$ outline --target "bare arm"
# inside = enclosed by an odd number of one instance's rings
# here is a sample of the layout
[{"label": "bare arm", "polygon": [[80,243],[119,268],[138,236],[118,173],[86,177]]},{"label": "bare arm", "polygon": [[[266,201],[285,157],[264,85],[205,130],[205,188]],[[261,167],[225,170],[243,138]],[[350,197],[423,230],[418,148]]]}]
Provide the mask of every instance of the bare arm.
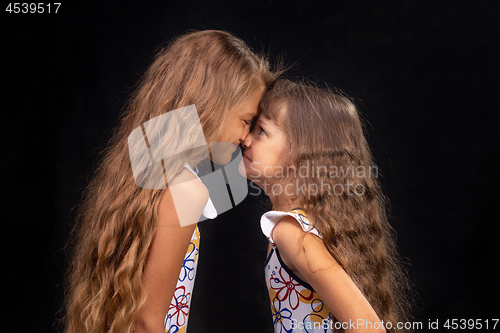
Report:
[{"label": "bare arm", "polygon": [[[374,310],[359,289],[344,270],[329,253],[320,238],[310,233],[305,233],[294,218],[286,215],[276,226],[273,231],[273,238],[285,263],[291,270],[297,270],[304,279],[313,287],[332,314],[338,321],[343,323],[355,322],[359,319],[372,323],[375,328],[381,322]],[[377,330],[371,329],[366,331],[364,325],[358,329],[347,328],[345,332],[385,332],[384,329]]]},{"label": "bare arm", "polygon": [[[144,284],[148,295],[146,302],[139,315],[135,325],[137,333],[157,333],[164,332],[164,321],[173,296],[179,275],[190,240],[202,211],[208,199],[208,192],[205,186],[196,178],[171,187],[164,191],[158,208],[158,228],[150,250],[144,273]],[[189,225],[181,227],[179,222],[180,218],[187,225],[186,221],[192,221]],[[175,206],[173,197],[175,197]]]}]

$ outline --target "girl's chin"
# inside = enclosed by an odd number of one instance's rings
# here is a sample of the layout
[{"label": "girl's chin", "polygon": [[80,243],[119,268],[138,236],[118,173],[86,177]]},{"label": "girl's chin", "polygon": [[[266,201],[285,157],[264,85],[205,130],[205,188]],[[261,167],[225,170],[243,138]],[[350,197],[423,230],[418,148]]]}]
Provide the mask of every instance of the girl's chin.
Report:
[{"label": "girl's chin", "polygon": [[218,165],[225,165],[232,161],[232,157],[234,152],[238,146],[234,145],[233,143],[221,142],[216,142],[211,144],[210,148],[211,160]]},{"label": "girl's chin", "polygon": [[238,165],[238,170],[240,174],[241,175],[246,178],[252,181],[256,180],[256,178],[251,176],[252,172],[251,163],[249,159],[244,156],[243,156]]},{"label": "girl's chin", "polygon": [[217,153],[212,155],[212,161],[217,164],[222,166],[227,165],[230,161],[231,163],[232,156],[232,152],[228,151],[223,151],[225,152],[219,151]]},{"label": "girl's chin", "polygon": [[252,176],[252,170],[249,165],[250,165],[250,163],[246,164],[243,158],[239,163],[238,166],[238,170],[241,176],[242,176],[253,182],[258,186],[260,187],[259,184],[263,181],[256,176]]},{"label": "girl's chin", "polygon": [[242,176],[246,178],[247,178],[246,166],[243,158],[239,163],[238,166],[238,171],[240,174]]}]

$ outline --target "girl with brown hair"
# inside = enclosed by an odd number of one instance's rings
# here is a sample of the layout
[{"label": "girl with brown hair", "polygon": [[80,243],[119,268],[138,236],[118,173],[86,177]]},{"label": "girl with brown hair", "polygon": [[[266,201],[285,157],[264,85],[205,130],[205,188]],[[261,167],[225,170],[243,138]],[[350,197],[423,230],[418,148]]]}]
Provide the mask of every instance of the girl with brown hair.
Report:
[{"label": "girl with brown hair", "polygon": [[[108,148],[104,152],[92,181],[85,191],[71,240],[72,254],[67,282],[65,324],[67,333],[100,332],[186,332],[193,278],[196,271],[199,236],[197,225],[201,214],[215,215],[207,188],[197,179],[196,164],[211,153],[211,159],[215,158],[214,149],[205,142],[225,142],[229,144],[218,153],[216,163],[223,164],[231,160],[231,154],[247,135],[252,121],[257,117],[259,103],[267,87],[274,79],[266,60],[254,54],[244,42],[227,32],[208,30],[182,35],[160,50],[132,95]],[[135,159],[140,153],[140,146],[149,152],[153,147],[152,139],[157,148],[174,147],[177,154],[168,160],[155,163],[163,185],[151,183],[151,175],[139,167],[143,161]],[[180,131],[177,123],[164,123],[158,128],[152,125],[160,117],[171,114],[175,109],[177,120],[187,118],[180,110],[195,111],[195,118]],[[193,142],[199,142],[200,136],[205,149],[193,148]],[[203,132],[196,131],[196,126],[201,126]]]},{"label": "girl with brown hair", "polygon": [[249,179],[268,194],[274,209],[261,217],[262,230],[269,240],[269,252],[265,266],[266,278],[276,332],[408,332],[408,302],[405,295],[408,290],[408,281],[398,260],[393,231],[387,220],[384,197],[377,179],[378,173],[373,161],[356,108],[348,98],[328,90],[284,80],[276,82],[261,103],[261,112],[253,130],[243,142],[244,152],[240,167]]}]

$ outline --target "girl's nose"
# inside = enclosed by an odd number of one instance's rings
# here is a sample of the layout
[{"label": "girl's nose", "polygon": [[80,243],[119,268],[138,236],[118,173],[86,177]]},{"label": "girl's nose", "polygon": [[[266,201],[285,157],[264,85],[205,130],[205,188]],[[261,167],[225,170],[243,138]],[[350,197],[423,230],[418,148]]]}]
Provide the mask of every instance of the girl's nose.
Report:
[{"label": "girl's nose", "polygon": [[250,132],[242,142],[242,144],[243,148],[248,149],[246,148],[250,148],[252,141],[252,132]]},{"label": "girl's nose", "polygon": [[244,129],[241,137],[240,138],[240,142],[244,142],[247,137],[248,137],[250,132],[250,128],[246,128],[247,127],[249,126],[245,126],[245,129]]}]

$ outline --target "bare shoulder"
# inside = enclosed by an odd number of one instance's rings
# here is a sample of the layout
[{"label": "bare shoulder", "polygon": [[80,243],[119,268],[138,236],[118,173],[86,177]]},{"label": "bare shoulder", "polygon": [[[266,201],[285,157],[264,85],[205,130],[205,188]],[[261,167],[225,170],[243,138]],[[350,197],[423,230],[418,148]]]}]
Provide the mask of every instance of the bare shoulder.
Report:
[{"label": "bare shoulder", "polygon": [[183,195],[186,200],[195,201],[194,203],[201,200],[205,205],[209,196],[209,192],[207,188],[192,172],[185,168],[184,168],[170,181],[169,186],[172,192],[178,193]]},{"label": "bare shoulder", "polygon": [[274,227],[272,232],[272,236],[276,244],[285,246],[290,243],[294,243],[302,238],[304,233],[305,233],[301,227],[296,219],[291,216],[284,216]]},{"label": "bare shoulder", "polygon": [[307,269],[313,271],[320,269],[324,269],[336,264],[336,261],[329,252],[320,237],[308,232],[304,231],[296,219],[290,216],[286,216],[273,228],[273,238],[276,245],[280,249],[280,254],[296,267],[300,271]]},{"label": "bare shoulder", "polygon": [[308,232],[304,231],[297,220],[291,216],[284,216],[276,225],[273,230],[273,238],[276,244],[285,246],[290,243],[293,246],[301,245],[305,245],[304,242],[314,247],[323,245],[324,246],[320,238],[317,236]]},{"label": "bare shoulder", "polygon": [[184,168],[179,174],[174,177],[167,188],[162,195],[159,207],[159,222],[174,226],[191,224],[197,222],[209,198],[209,192],[206,186],[194,175],[188,170]]},{"label": "bare shoulder", "polygon": [[183,167],[180,172],[175,175],[169,182],[169,186],[171,186],[192,180],[197,179],[197,178],[191,171],[184,167]]}]

